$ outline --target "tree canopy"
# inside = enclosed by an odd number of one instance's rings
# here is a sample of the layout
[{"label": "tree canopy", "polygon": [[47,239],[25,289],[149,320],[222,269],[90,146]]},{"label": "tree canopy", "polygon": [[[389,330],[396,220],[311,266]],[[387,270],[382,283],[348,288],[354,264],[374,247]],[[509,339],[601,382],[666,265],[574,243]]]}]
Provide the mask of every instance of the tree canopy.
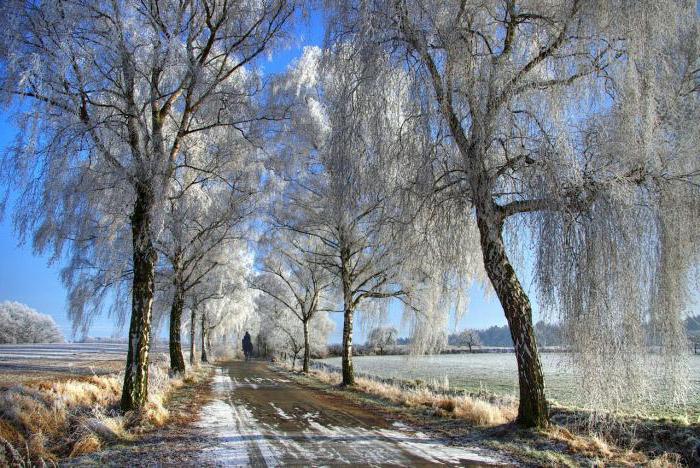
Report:
[{"label": "tree canopy", "polygon": [[[546,426],[549,413],[532,309],[561,328],[557,338],[567,345],[581,388],[596,409],[613,409],[639,398],[662,397],[682,402],[687,362],[686,318],[697,282],[700,251],[700,25],[694,1],[474,0],[346,0],[322,2],[327,27],[323,47],[309,47],[282,73],[264,74],[259,61],[285,44],[301,6],[290,0],[231,1],[54,0],[43,3],[8,0],[0,6],[0,103],[12,110],[20,132],[1,162],[7,192],[18,191],[14,222],[24,238],[31,236],[35,250],[68,260],[61,276],[69,290],[69,314],[76,328],[87,327],[109,297],[116,320],[129,322],[129,346],[122,399],[123,410],[139,409],[145,402],[152,321],[170,320],[171,368],[184,371],[180,340],[183,312],[188,309],[191,341],[199,319],[203,357],[212,336],[225,340],[246,328],[272,347],[297,356],[303,348],[306,371],[313,341],[328,339],[328,310],[343,313],[343,385],[353,385],[353,324],[358,313],[381,321],[390,303],[402,304],[414,352],[434,351],[445,345],[448,319],[466,312],[469,286],[483,283],[502,305],[518,365],[520,425]],[[661,368],[667,385],[662,393],[651,389]]]}]

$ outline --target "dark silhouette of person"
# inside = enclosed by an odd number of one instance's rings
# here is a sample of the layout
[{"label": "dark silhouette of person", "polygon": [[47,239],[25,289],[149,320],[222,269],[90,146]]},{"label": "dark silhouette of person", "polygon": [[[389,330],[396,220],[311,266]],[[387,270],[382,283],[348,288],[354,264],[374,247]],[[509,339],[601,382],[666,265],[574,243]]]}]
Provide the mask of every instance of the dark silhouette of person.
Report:
[{"label": "dark silhouette of person", "polygon": [[242,341],[242,345],[245,358],[246,362],[252,358],[253,350],[253,346],[250,334],[246,331]]}]

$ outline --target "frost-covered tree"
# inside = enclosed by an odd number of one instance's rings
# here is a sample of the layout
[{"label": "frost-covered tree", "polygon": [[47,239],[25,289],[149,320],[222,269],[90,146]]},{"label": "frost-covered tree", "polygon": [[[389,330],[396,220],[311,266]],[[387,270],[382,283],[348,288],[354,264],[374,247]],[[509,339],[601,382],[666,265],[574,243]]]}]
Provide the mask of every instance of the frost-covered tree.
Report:
[{"label": "frost-covered tree", "polygon": [[64,337],[52,317],[46,314],[42,314],[22,303],[10,301],[5,301],[0,303],[0,323],[2,323],[2,327],[0,327],[0,344],[41,343],[60,343],[64,342]]},{"label": "frost-covered tree", "polygon": [[[698,258],[700,110],[698,15],[695,2],[688,0],[653,1],[427,0],[336,1],[330,38],[337,43],[352,42],[370,69],[387,55],[411,81],[410,99],[419,110],[405,117],[406,122],[423,121],[421,134],[404,134],[405,151],[398,153],[414,174],[405,205],[411,211],[423,211],[434,224],[431,236],[441,238],[454,230],[443,219],[466,219],[476,228],[483,266],[508,319],[518,364],[520,396],[518,423],[527,426],[545,426],[548,414],[542,371],[533,331],[531,303],[518,274],[525,266],[519,254],[527,247],[543,312],[558,315],[567,328],[574,359],[582,373],[585,392],[595,403],[615,404],[644,386],[645,369],[659,367],[645,364],[644,323],[653,323],[662,340],[669,387],[679,382],[681,322]],[[455,256],[453,265],[470,260]]]},{"label": "frost-covered tree", "polygon": [[245,222],[253,211],[258,182],[256,165],[249,160],[247,142],[238,142],[234,139],[227,138],[216,146],[210,143],[199,151],[206,151],[206,164],[199,164],[200,168],[207,167],[206,171],[193,171],[185,169],[173,179],[172,194],[166,204],[164,228],[156,243],[156,247],[166,265],[159,271],[160,281],[166,283],[165,294],[171,298],[169,320],[169,343],[171,372],[182,373],[186,370],[181,347],[181,333],[182,315],[190,292],[217,268],[239,260],[222,258],[221,249],[228,249],[228,244],[242,237],[246,228]]},{"label": "frost-covered tree", "polygon": [[334,325],[325,311],[318,312],[308,321],[306,333],[303,325],[294,312],[267,294],[261,294],[256,302],[258,314],[260,318],[260,326],[258,332],[258,343],[263,345],[269,354],[292,358],[292,368],[296,368],[296,363],[305,350],[306,336],[308,336],[309,352],[319,354],[325,351],[329,337],[333,330]]},{"label": "frost-covered tree", "polygon": [[468,346],[470,354],[472,351],[472,346],[481,346],[481,340],[478,331],[469,329],[468,329],[456,334],[452,338],[452,344],[459,346]]},{"label": "frost-covered tree", "polygon": [[300,236],[290,231],[274,234],[274,240],[267,246],[265,255],[259,268],[260,273],[252,280],[251,286],[265,294],[278,303],[279,307],[288,310],[294,318],[300,322],[303,330],[303,372],[308,374],[311,348],[310,339],[310,323],[318,313],[329,310],[329,294],[333,285],[333,279],[328,270],[318,263],[315,257],[306,253],[314,249],[312,243],[320,241],[313,237]]},{"label": "frost-covered tree", "polygon": [[352,361],[352,341],[355,312],[361,307],[367,310],[385,307],[391,297],[406,301],[409,294],[409,275],[403,274],[402,266],[413,252],[410,248],[403,249],[406,231],[393,224],[390,199],[393,195],[392,169],[380,155],[391,142],[385,136],[394,134],[395,114],[399,110],[387,105],[389,89],[377,87],[376,76],[363,74],[363,65],[354,55],[353,49],[340,48],[325,52],[315,47],[308,48],[287,74],[285,92],[295,104],[291,125],[282,132],[284,142],[275,161],[275,168],[283,180],[280,199],[273,209],[272,218],[277,228],[314,239],[302,252],[333,275],[336,288],[341,299],[344,316],[343,341],[343,383],[350,386],[355,382]]},{"label": "frost-covered tree", "polygon": [[190,142],[222,129],[254,138],[254,123],[263,117],[254,106],[263,84],[254,69],[256,60],[277,43],[293,13],[294,3],[286,0],[230,1],[53,0],[41,3],[7,0],[0,5],[2,71],[0,75],[0,89],[4,105],[14,104],[20,132],[4,163],[6,178],[21,189],[15,221],[23,233],[33,231],[35,249],[42,251],[52,247],[56,258],[67,249],[71,259],[63,275],[71,295],[71,314],[75,322],[84,322],[86,307],[105,297],[105,289],[126,278],[131,278],[129,344],[121,406],[124,411],[142,407],[146,400],[149,341],[157,253],[154,246],[171,177],[179,167],[198,168],[186,158]]},{"label": "frost-covered tree", "polygon": [[372,329],[367,339],[367,346],[373,348],[379,348],[380,354],[383,354],[385,348],[396,345],[396,342],[398,334],[398,330],[393,327],[379,327]]}]

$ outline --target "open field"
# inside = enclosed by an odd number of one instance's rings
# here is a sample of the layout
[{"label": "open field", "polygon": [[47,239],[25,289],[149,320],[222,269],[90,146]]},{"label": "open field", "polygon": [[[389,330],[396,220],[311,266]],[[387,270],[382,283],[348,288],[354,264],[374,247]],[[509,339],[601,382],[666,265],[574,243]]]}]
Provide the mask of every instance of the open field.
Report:
[{"label": "open field", "polygon": [[[421,380],[428,383],[434,382],[440,385],[449,383],[450,388],[477,392],[482,390],[501,395],[517,396],[517,371],[515,355],[511,353],[487,353],[481,354],[440,355],[428,356],[358,356],[353,359],[356,372],[386,378],[392,378],[408,380]],[[585,401],[576,392],[575,377],[572,371],[566,364],[563,354],[545,353],[542,358],[548,398],[563,405],[585,405]],[[700,355],[691,355],[689,361],[690,367],[689,371],[690,387],[688,394],[688,407],[679,411],[687,411],[692,420],[700,417]],[[647,408],[655,415],[678,414],[679,408]],[[318,362],[340,367],[341,357],[324,359]]]},{"label": "open field", "polygon": [[[65,343],[63,344],[42,344],[0,345],[0,387],[16,384],[53,378],[62,379],[80,376],[107,375],[123,371],[127,349],[127,344],[87,343]],[[168,350],[161,344],[152,348],[151,355],[155,356]]]}]

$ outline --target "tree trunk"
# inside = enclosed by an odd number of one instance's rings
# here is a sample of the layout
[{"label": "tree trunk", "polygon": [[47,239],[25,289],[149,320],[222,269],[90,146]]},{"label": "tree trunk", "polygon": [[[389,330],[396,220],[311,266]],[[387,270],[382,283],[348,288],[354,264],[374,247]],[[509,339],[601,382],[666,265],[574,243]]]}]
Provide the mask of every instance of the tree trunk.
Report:
[{"label": "tree trunk", "polygon": [[202,312],[201,323],[201,362],[206,363],[208,362],[206,351],[206,342],[207,338],[206,327],[206,314]]},{"label": "tree trunk", "polygon": [[304,346],[303,369],[303,373],[308,373],[309,371],[310,350],[309,337],[308,325],[308,321],[303,321],[304,342]]},{"label": "tree trunk", "polygon": [[151,212],[154,202],[152,193],[149,188],[140,185],[137,189],[137,196],[131,218],[133,258],[132,308],[129,332],[129,338],[127,359],[120,406],[124,412],[143,408],[146,402],[148,393],[148,355],[150,347],[150,338],[154,284],[155,265],[157,258],[157,254],[152,242],[150,229],[151,221]]},{"label": "tree trunk", "polygon": [[195,361],[195,342],[196,320],[196,310],[194,307],[191,309],[190,330],[190,365],[194,367]]},{"label": "tree trunk", "polygon": [[342,367],[342,385],[350,386],[354,384],[354,371],[352,359],[352,343],[353,321],[354,311],[352,307],[346,307],[344,313],[343,340]]},{"label": "tree trunk", "polygon": [[342,385],[346,386],[350,386],[354,385],[354,372],[352,358],[352,340],[353,326],[354,306],[352,294],[350,274],[348,267],[348,262],[349,254],[344,248],[341,252],[341,277],[343,292],[344,316],[342,362]]},{"label": "tree trunk", "polygon": [[548,411],[544,391],[544,380],[532,324],[532,311],[530,302],[507,256],[502,236],[502,221],[499,214],[495,213],[495,207],[477,210],[477,219],[485,268],[506,316],[514,345],[518,368],[520,398],[517,423],[526,427],[545,427],[548,422]]},{"label": "tree trunk", "polygon": [[181,284],[178,280],[175,285],[175,291],[170,314],[169,346],[170,356],[170,369],[173,374],[184,374],[186,369],[181,344],[181,322],[184,305],[184,292]]}]

